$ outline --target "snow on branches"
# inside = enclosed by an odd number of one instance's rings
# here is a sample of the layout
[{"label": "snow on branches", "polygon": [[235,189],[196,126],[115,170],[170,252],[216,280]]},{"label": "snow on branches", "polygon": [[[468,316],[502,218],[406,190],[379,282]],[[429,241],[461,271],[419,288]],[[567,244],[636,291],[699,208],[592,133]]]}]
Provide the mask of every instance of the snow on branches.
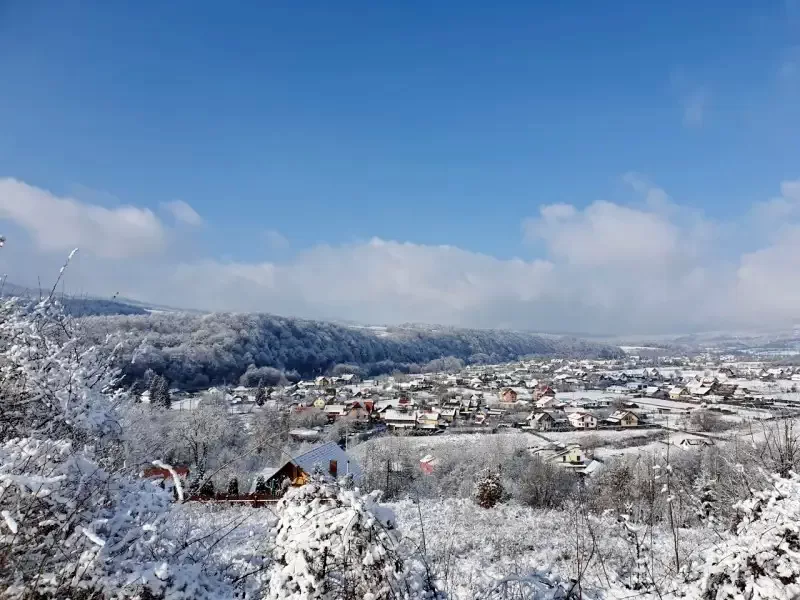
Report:
[{"label": "snow on branches", "polygon": [[800,476],[793,473],[786,479],[774,476],[771,489],[755,493],[753,497],[739,504],[738,508],[743,514],[743,519],[738,525],[736,534],[718,547],[707,559],[707,566],[699,585],[701,597],[705,600],[787,600],[800,598]]},{"label": "snow on branches", "polygon": [[435,598],[439,596],[420,558],[401,551],[394,527],[394,515],[390,510],[378,504],[378,493],[363,495],[356,489],[345,489],[338,485],[315,479],[305,486],[290,490],[277,507],[280,515],[275,543],[274,563],[270,576],[270,588],[266,598],[273,600],[283,599],[304,600],[316,599],[333,600],[357,599],[376,600],[393,598],[412,599]]},{"label": "snow on branches", "polygon": [[112,414],[113,404],[119,398],[111,391],[117,374],[112,367],[113,354],[96,347],[82,347],[71,321],[57,302],[50,298],[36,303],[25,303],[19,300],[9,300],[0,304],[0,403],[0,440],[36,434],[55,439],[66,438],[97,441],[108,436],[117,436],[119,427]]},{"label": "snow on branches", "polygon": [[153,484],[119,468],[117,445],[120,431],[113,410],[121,395],[114,391],[115,373],[110,365],[113,357],[94,347],[84,346],[59,305],[50,299],[34,304],[11,301],[0,304],[0,517],[0,594],[3,599],[92,598],[119,599],[153,597],[175,600],[230,598],[233,592],[211,568],[186,553],[187,546],[169,528],[170,495]]},{"label": "snow on branches", "polygon": [[214,598],[227,588],[205,572],[202,566],[182,558],[181,547],[169,534],[167,523],[170,495],[148,481],[124,477],[101,469],[87,451],[75,452],[70,441],[24,439],[8,440],[0,446],[0,511],[5,519],[0,525],[0,579],[6,587],[4,598],[57,598],[91,596],[106,598],[137,598],[147,590],[151,595],[174,599]]},{"label": "snow on branches", "polygon": [[475,485],[473,496],[477,505],[483,508],[491,508],[501,501],[504,493],[499,472],[488,470],[481,473]]}]

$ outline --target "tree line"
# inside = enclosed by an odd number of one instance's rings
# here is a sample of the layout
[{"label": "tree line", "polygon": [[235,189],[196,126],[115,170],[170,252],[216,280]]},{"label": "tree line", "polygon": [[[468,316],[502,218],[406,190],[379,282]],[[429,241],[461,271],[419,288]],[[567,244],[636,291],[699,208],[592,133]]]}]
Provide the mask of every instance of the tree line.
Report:
[{"label": "tree line", "polygon": [[148,369],[167,378],[174,386],[186,389],[200,389],[213,385],[237,383],[250,369],[250,379],[274,386],[282,378],[308,378],[328,373],[338,365],[356,366],[369,376],[395,372],[420,372],[432,361],[451,356],[468,364],[488,364],[504,362],[530,356],[561,356],[575,358],[616,358],[622,356],[621,350],[613,346],[571,338],[546,337],[525,332],[447,328],[392,327],[376,332],[370,329],[261,314],[214,314],[158,313],[146,315],[89,316],[80,320],[84,336],[95,344],[104,344],[108,334],[120,334],[114,343],[122,342],[118,350],[119,363],[129,383],[142,380]]}]

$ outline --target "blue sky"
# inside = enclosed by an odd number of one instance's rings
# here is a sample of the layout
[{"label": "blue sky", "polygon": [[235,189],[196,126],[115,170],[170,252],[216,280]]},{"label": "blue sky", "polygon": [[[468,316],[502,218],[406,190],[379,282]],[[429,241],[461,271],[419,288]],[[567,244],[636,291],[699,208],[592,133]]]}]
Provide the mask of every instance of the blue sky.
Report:
[{"label": "blue sky", "polygon": [[[307,254],[367,248],[372,238],[427,248],[445,244],[507,264],[512,258],[573,268],[576,263],[554,240],[529,227],[545,205],[570,204],[585,221],[588,209],[600,200],[640,209],[649,189],[661,190],[685,214],[663,217],[681,232],[689,220],[724,233],[694,262],[708,272],[729,268],[739,278],[744,256],[776,242],[769,236],[729,235],[750,227],[754,205],[781,196],[781,184],[800,178],[800,5],[796,2],[681,2],[661,5],[629,1],[588,5],[517,2],[297,3],[123,2],[32,3],[10,0],[0,5],[0,175],[90,208],[149,210],[167,230],[165,252],[158,262],[285,266],[308,263]],[[359,317],[346,310],[347,298],[327,309],[308,300],[315,292],[304,287],[284,302],[243,305],[214,297],[198,305],[219,309],[299,310],[308,316]],[[506,323],[481,303],[454,320],[458,324],[544,327],[547,323],[525,317],[538,307],[528,292],[513,295],[520,316]],[[16,207],[0,214],[43,257],[61,247],[41,243]],[[199,215],[192,227],[173,227],[167,206],[181,199]],[[130,284],[129,293],[186,302],[178,293]],[[653,307],[639,321],[619,324],[620,329],[660,328]],[[104,294],[103,279],[83,274],[80,288]],[[460,307],[446,300],[447,310],[419,313],[419,320],[446,318]],[[751,323],[759,312],[726,316],[725,324]],[[394,320],[393,313],[368,309],[369,319]],[[415,299],[422,307],[442,299],[434,294]],[[569,326],[577,315],[555,317],[559,327]],[[31,277],[28,264],[10,272]],[[110,256],[94,252],[108,269]],[[595,301],[607,312],[612,301]],[[469,290],[480,285],[466,277]],[[669,327],[682,325],[675,314]]]}]

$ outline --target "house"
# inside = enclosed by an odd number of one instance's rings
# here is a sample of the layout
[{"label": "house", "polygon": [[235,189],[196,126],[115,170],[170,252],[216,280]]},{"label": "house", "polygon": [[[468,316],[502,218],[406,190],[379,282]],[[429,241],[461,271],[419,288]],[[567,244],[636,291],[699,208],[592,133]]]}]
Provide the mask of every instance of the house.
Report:
[{"label": "house", "polygon": [[427,475],[432,475],[439,462],[437,458],[429,454],[420,459],[420,467],[423,472]]},{"label": "house", "polygon": [[674,400],[678,400],[690,398],[690,394],[686,388],[682,386],[673,386],[669,391],[669,399]]},{"label": "house", "polygon": [[581,449],[579,444],[553,444],[547,447],[530,449],[529,452],[543,461],[556,465],[566,470],[585,476],[590,476],[598,472],[602,466],[601,462],[586,455]]},{"label": "house", "polygon": [[597,427],[597,418],[589,412],[577,411],[569,414],[568,417],[570,425],[577,429],[593,429]]},{"label": "house", "polygon": [[631,391],[625,386],[621,385],[612,385],[605,389],[607,393],[614,394],[626,394]]},{"label": "house", "polygon": [[436,411],[423,411],[418,414],[417,419],[417,428],[425,430],[435,430],[439,428],[440,420],[440,413]]},{"label": "house", "polygon": [[323,376],[320,376],[315,378],[315,385],[320,388],[325,388],[330,386],[332,381],[328,378]]},{"label": "house", "polygon": [[579,444],[554,444],[541,448],[536,448],[531,450],[532,455],[539,458],[545,462],[559,463],[563,464],[570,463],[580,463],[585,458],[585,454],[581,449]]},{"label": "house", "polygon": [[536,409],[550,409],[555,407],[559,405],[559,402],[552,396],[547,395],[542,397],[536,401]]},{"label": "house", "polygon": [[340,381],[347,385],[358,383],[359,377],[357,374],[349,373],[341,376],[339,378]]},{"label": "house", "polygon": [[287,459],[277,467],[266,468],[252,482],[250,493],[255,493],[258,479],[262,478],[266,487],[270,493],[276,496],[281,496],[289,486],[301,486],[308,482],[312,474],[317,470],[327,477],[337,478],[350,473],[356,481],[360,480],[362,473],[357,461],[352,460],[350,456],[335,442],[328,442],[294,458]]},{"label": "house", "polygon": [[500,393],[500,401],[506,403],[513,403],[517,401],[517,392],[510,388],[504,388]]},{"label": "house", "polygon": [[529,426],[533,429],[539,431],[548,431],[554,428],[555,424],[555,417],[549,412],[545,411],[531,414],[528,419]]},{"label": "house", "polygon": [[440,419],[446,423],[452,423],[456,418],[458,413],[458,409],[454,407],[455,408],[445,408],[439,411]]},{"label": "house", "polygon": [[323,411],[330,421],[334,421],[339,418],[346,416],[348,412],[346,405],[342,404],[329,404],[324,407]]},{"label": "house", "polygon": [[612,415],[605,419],[605,423],[612,426],[631,427],[638,426],[640,419],[635,413],[625,410],[617,410]]},{"label": "house", "polygon": [[381,413],[381,418],[390,428],[397,429],[412,429],[416,427],[417,421],[417,416],[416,411],[412,411],[404,412],[396,409],[388,408]]},{"label": "house", "polygon": [[711,393],[713,389],[713,385],[704,384],[699,386],[695,387],[691,390],[691,394],[696,397],[700,397],[701,398],[706,396]]},{"label": "house", "polygon": [[721,383],[715,386],[714,393],[715,394],[724,398],[731,397],[736,393],[738,385],[736,384],[723,384]]},{"label": "house", "polygon": [[657,386],[648,386],[645,390],[645,396],[649,398],[660,399],[669,399],[669,393],[665,390]]},{"label": "house", "polygon": [[554,389],[547,385],[539,385],[535,390],[533,396],[533,400],[538,402],[541,398],[550,397],[555,398],[556,393]]}]

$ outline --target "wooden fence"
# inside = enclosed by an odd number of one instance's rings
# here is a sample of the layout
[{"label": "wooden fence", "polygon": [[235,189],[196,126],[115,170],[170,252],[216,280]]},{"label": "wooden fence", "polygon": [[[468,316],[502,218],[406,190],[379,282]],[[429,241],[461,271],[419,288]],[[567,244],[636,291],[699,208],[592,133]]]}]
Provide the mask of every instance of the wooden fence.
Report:
[{"label": "wooden fence", "polygon": [[195,494],[187,499],[188,502],[198,502],[216,504],[232,504],[249,505],[256,508],[274,505],[280,500],[281,496],[265,493],[242,494],[236,495],[219,493],[212,496]]}]

